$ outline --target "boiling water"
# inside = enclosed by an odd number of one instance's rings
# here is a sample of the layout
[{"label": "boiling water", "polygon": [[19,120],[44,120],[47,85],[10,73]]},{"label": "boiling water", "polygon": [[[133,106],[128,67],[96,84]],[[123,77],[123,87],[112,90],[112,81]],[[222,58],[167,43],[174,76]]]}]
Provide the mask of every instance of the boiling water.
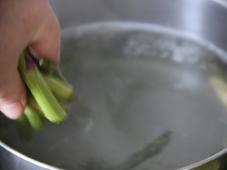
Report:
[{"label": "boiling water", "polygon": [[52,165],[62,168],[84,170],[108,170],[126,160],[131,155],[139,151],[156,138],[167,131],[173,132],[169,141],[160,152],[143,161],[132,169],[139,170],[165,170],[176,169],[204,159],[223,149],[227,138],[227,111],[225,106],[217,96],[209,81],[211,76],[215,76],[225,72],[222,60],[224,56],[222,52],[211,45],[173,32],[162,28],[152,26],[135,24],[106,24],[89,25],[70,29],[66,31],[63,37],[62,62],[62,69],[67,78],[74,86],[76,90],[76,98],[68,118],[63,124],[56,126],[51,126],[43,132],[35,135],[32,141],[25,143],[20,142],[16,135],[9,134],[7,141],[13,147],[31,157]]}]

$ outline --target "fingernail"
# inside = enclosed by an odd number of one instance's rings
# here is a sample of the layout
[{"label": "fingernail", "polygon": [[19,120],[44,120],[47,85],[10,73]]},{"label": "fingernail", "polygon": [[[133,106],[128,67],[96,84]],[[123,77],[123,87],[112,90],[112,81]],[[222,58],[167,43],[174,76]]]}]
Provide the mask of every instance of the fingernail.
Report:
[{"label": "fingernail", "polygon": [[22,109],[22,105],[18,102],[14,102],[16,103],[12,103],[1,106],[0,110],[4,113],[3,114],[7,116],[8,118],[12,119],[16,119],[21,115]]}]

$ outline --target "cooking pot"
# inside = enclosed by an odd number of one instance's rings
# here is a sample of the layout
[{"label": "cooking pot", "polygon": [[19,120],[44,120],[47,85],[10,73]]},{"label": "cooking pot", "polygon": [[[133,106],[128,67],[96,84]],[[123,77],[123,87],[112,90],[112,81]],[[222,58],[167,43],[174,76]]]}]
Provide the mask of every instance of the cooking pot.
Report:
[{"label": "cooking pot", "polygon": [[14,126],[6,123],[7,135],[2,139],[0,156],[1,162],[0,169],[5,170],[18,169],[23,170],[42,169],[117,170],[133,169],[137,170],[152,169],[158,170],[195,169],[210,167],[214,169],[224,169],[227,135],[227,112],[223,95],[224,91],[220,91],[220,83],[224,82],[225,67],[227,43],[227,26],[226,22],[227,12],[224,1],[221,5],[215,1],[203,0],[127,0],[123,1],[117,0],[69,0],[65,1],[51,1],[63,27],[62,46],[62,70],[66,77],[75,86],[77,96],[69,113],[69,117],[63,124],[49,127],[44,131],[34,135],[31,141],[23,143],[18,137]]}]

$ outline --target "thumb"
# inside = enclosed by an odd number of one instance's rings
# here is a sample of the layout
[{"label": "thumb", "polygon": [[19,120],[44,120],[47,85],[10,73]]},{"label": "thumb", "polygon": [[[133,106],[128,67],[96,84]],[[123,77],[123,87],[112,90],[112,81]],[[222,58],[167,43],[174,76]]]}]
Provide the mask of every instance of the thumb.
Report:
[{"label": "thumb", "polygon": [[46,20],[45,20],[40,28],[34,36],[32,40],[29,45],[30,49],[32,52],[32,53],[37,55],[38,56],[44,57],[55,63],[58,63],[60,59],[60,26],[56,16],[54,14],[52,10],[52,9],[49,10],[51,11],[48,15]]},{"label": "thumb", "polygon": [[9,118],[12,119],[16,119],[21,116],[21,115],[23,112],[26,105],[26,93],[25,88],[17,71],[16,70],[14,74],[13,72],[10,76],[10,78],[7,78],[7,80],[0,79],[0,82],[4,82],[4,85],[0,86],[0,111]]}]

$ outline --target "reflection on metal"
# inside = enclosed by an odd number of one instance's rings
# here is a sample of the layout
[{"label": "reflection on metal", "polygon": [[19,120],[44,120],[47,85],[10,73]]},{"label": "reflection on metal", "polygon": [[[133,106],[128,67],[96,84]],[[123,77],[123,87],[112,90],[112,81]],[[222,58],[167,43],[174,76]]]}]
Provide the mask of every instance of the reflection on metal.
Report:
[{"label": "reflection on metal", "polygon": [[13,155],[25,161],[30,162],[30,163],[35,165],[37,168],[37,166],[44,169],[45,170],[65,170],[63,169],[57,168],[53,166],[51,166],[42,162],[40,162],[29,157],[25,155],[10,147],[1,141],[0,142],[0,147],[1,147],[10,152],[11,154],[12,152],[12,158],[13,156]]},{"label": "reflection on metal", "polygon": [[227,1],[225,0],[212,0],[217,3],[218,3],[223,6],[227,8]]},{"label": "reflection on metal", "polygon": [[185,26],[191,30],[196,32],[201,33],[202,29],[202,24],[201,24],[204,19],[203,16],[204,18],[203,11],[204,13],[203,6],[204,5],[203,1],[199,0],[190,0],[192,1],[188,1],[183,4],[184,6],[184,7],[180,9],[183,10],[182,15],[182,19],[184,23]]}]

